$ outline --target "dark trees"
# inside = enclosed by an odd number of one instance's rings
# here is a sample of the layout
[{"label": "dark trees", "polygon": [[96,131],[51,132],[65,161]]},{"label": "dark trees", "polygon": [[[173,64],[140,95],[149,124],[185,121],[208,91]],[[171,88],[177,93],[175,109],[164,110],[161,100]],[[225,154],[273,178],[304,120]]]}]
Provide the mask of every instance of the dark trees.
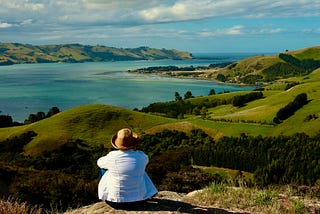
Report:
[{"label": "dark trees", "polygon": [[261,91],[259,92],[252,92],[248,94],[243,95],[239,95],[235,96],[234,97],[232,102],[233,106],[240,107],[244,106],[247,102],[249,102],[253,101],[257,99],[261,99],[263,97],[263,93]]},{"label": "dark trees", "polygon": [[46,115],[44,112],[38,112],[35,114],[29,114],[28,120],[27,118],[24,122],[24,124],[28,124],[36,122],[46,118],[48,118],[60,112],[59,108],[57,107],[52,107],[47,113]]},{"label": "dark trees", "polygon": [[175,92],[175,101],[179,101],[183,99],[182,98],[178,92]]},{"label": "dark trees", "polygon": [[215,95],[216,93],[214,89],[211,89],[208,95],[210,96],[211,95]]},{"label": "dark trees", "polygon": [[297,95],[293,101],[289,103],[278,111],[276,117],[274,118],[274,122],[276,123],[280,123],[281,121],[285,120],[291,116],[298,110],[304,106],[308,102],[307,95],[306,93],[302,93],[298,95]]},{"label": "dark trees", "polygon": [[188,99],[195,97],[193,96],[191,91],[188,91],[184,94],[184,98],[185,100]]},{"label": "dark trees", "polygon": [[9,127],[13,125],[13,121],[11,116],[7,115],[0,115],[0,128],[5,127]]}]

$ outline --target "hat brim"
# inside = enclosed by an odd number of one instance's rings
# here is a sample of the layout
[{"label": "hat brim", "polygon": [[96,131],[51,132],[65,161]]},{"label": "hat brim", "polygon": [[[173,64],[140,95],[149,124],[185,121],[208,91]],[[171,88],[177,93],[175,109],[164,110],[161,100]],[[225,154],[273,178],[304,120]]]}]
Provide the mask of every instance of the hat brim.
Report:
[{"label": "hat brim", "polygon": [[132,149],[138,146],[139,142],[139,138],[137,134],[136,133],[132,133],[132,137],[130,139],[131,143],[130,146],[117,146],[116,143],[117,138],[117,134],[113,135],[113,137],[111,139],[111,143],[114,148],[121,150],[127,150]]}]

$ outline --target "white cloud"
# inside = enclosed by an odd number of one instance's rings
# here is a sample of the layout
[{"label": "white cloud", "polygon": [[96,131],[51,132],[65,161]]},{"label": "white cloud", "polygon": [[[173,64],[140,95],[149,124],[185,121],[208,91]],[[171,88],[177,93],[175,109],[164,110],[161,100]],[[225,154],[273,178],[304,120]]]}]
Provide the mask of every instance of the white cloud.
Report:
[{"label": "white cloud", "polygon": [[159,2],[160,1],[148,0],[150,1],[140,0],[107,0],[109,1],[103,0],[82,0],[81,3],[82,4],[83,4],[85,8],[96,10],[96,9],[100,10],[104,10],[109,9],[116,10],[126,8],[135,8],[148,7],[151,5],[158,4]]},{"label": "white cloud", "polygon": [[138,11],[138,13],[142,18],[148,22],[158,22],[183,21],[199,19],[204,19],[212,17],[226,17],[259,18],[266,17],[264,18],[277,17],[295,17],[316,16],[320,16],[320,2],[317,0],[299,0],[295,1],[289,0],[264,0],[260,1],[252,0],[183,0],[179,1],[174,1],[174,3],[169,5],[159,5]]},{"label": "white cloud", "polygon": [[0,17],[4,20],[9,20],[15,22],[31,19],[42,23],[66,25],[75,24],[104,25],[108,24],[112,25],[117,24],[126,25],[171,22],[176,22],[205,19],[215,17],[243,17],[241,18],[282,17],[311,16],[320,16],[320,1],[316,0],[263,0],[259,1],[253,0],[154,0],[75,0],[71,1],[59,0],[47,0],[43,1],[35,0],[0,0]]},{"label": "white cloud", "polygon": [[14,0],[8,1],[4,0],[0,0],[0,2],[1,6],[7,9],[14,10],[28,10],[33,11],[31,12],[38,11],[44,9],[45,5],[42,3],[38,3],[31,1],[26,0],[24,1]]},{"label": "white cloud", "polygon": [[284,29],[282,28],[277,28],[269,30],[269,33],[280,33],[284,31]]},{"label": "white cloud", "polygon": [[272,28],[264,26],[253,27],[249,28],[244,26],[245,25],[236,25],[229,28],[222,28],[210,30],[208,29],[204,29],[198,33],[197,34],[202,37],[209,37],[228,36],[233,36],[242,35],[246,36],[253,35],[261,35],[274,34],[281,33],[285,31],[285,29],[281,28]]},{"label": "white cloud", "polygon": [[303,29],[302,31],[303,33],[312,34],[320,34],[320,28],[311,29],[309,28],[307,29]]},{"label": "white cloud", "polygon": [[3,22],[0,22],[0,28],[9,28],[13,26],[12,24]]},{"label": "white cloud", "polygon": [[33,20],[31,19],[27,19],[22,21],[21,21],[20,25],[29,25],[33,23]]},{"label": "white cloud", "polygon": [[229,35],[239,35],[243,33],[242,31],[244,28],[244,26],[238,25],[236,26],[235,26],[226,30],[226,34]]},{"label": "white cloud", "polygon": [[294,25],[295,20],[302,17],[313,17],[309,20],[319,20],[320,14],[320,0],[314,0],[205,0],[73,0],[69,1],[63,0],[0,0],[0,18],[1,39],[16,41],[26,41],[39,42],[43,41],[56,42],[66,42],[93,43],[97,42],[107,44],[111,41],[120,41],[122,45],[134,40],[136,44],[152,40],[156,46],[158,41],[176,41],[181,43],[185,40],[192,40],[196,42],[200,39],[221,38],[225,37],[234,39],[247,37],[251,35],[266,35],[286,33],[287,35],[300,32],[304,29],[310,29],[303,32],[320,33],[316,22],[306,26],[300,22],[298,27]]}]

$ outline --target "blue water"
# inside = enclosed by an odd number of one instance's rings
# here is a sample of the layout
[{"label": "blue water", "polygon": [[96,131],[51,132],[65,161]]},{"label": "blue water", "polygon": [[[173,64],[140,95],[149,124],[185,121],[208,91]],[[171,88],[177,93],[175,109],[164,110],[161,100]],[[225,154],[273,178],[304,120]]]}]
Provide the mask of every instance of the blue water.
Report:
[{"label": "blue water", "polygon": [[[171,65],[184,66],[193,65],[195,66],[230,61],[230,56],[226,59],[208,59],[186,60],[175,61],[171,60],[151,61],[100,62],[96,63],[62,64],[23,64],[8,66],[0,66],[0,114],[9,115],[16,121],[22,122],[27,118],[29,114],[41,111],[47,113],[51,107],[56,106],[62,111],[79,105],[98,103],[117,106],[132,109],[136,108],[140,109],[154,102],[174,100],[174,95],[177,91],[182,97],[187,91],[191,91],[194,96],[207,95],[211,89],[215,89],[216,93],[227,91],[236,91],[251,90],[253,87],[240,87],[229,85],[218,84],[211,81],[184,79],[166,78],[153,75],[136,74],[128,73],[127,70],[152,66],[160,66]],[[239,60],[234,57],[234,61]]]}]

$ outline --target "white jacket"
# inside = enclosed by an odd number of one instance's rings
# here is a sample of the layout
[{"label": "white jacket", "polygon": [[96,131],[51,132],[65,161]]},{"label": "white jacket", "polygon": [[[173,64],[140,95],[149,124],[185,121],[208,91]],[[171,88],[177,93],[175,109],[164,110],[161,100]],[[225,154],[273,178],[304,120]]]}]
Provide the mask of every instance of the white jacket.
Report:
[{"label": "white jacket", "polygon": [[100,168],[108,169],[102,177],[99,183],[98,188],[98,195],[99,199],[114,202],[132,202],[144,200],[149,198],[156,194],[158,191],[145,171],[146,166],[149,160],[147,155],[143,151],[125,150],[126,151],[116,150],[118,151],[113,151],[102,157],[98,159],[97,164]]}]

